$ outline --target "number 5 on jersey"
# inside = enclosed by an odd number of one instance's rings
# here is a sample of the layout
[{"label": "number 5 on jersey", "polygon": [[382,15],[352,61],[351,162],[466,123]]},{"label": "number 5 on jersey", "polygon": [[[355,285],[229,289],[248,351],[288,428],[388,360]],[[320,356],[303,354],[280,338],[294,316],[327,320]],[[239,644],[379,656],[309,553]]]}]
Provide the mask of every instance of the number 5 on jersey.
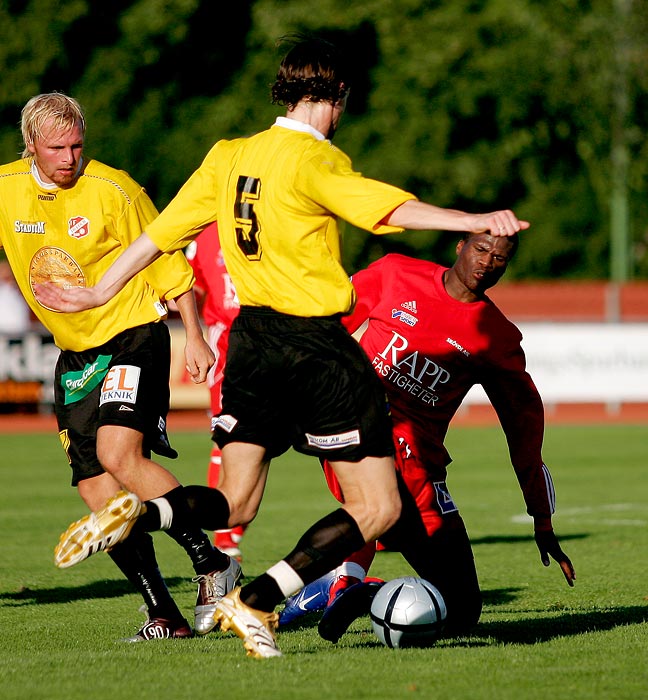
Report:
[{"label": "number 5 on jersey", "polygon": [[254,204],[259,200],[261,185],[260,179],[240,175],[237,182],[237,193],[235,205],[235,213],[237,245],[249,261],[257,261],[261,259],[262,253],[259,239],[260,227],[254,209]]}]

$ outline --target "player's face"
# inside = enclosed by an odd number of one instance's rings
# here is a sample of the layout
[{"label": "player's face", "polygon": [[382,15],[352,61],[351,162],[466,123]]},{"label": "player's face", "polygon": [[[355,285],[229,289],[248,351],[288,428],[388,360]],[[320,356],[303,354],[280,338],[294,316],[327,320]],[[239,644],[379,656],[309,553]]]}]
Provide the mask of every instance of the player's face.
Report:
[{"label": "player's face", "polygon": [[47,121],[43,132],[44,136],[36,139],[34,143],[27,146],[33,156],[40,175],[44,182],[57,185],[63,188],[71,185],[76,177],[83,150],[84,135],[78,123],[70,129],[64,130],[48,127]]},{"label": "player's face", "polygon": [[456,248],[458,257],[453,269],[457,279],[467,290],[478,297],[497,283],[506,270],[510,259],[513,245],[507,237],[503,236],[495,237],[484,233],[472,235],[467,241],[460,241]]}]

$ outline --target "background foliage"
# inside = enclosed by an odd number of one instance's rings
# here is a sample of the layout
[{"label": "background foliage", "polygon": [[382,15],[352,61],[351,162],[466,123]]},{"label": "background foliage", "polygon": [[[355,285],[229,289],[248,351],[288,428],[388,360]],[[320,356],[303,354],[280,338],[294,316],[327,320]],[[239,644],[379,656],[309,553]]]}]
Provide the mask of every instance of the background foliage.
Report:
[{"label": "background foliage", "polygon": [[[318,32],[336,40],[349,50],[357,75],[346,118],[336,141],[364,174],[393,182],[434,203],[478,212],[508,206],[533,223],[508,278],[607,278],[609,271],[611,197],[617,191],[629,210],[630,277],[648,278],[648,157],[644,135],[648,119],[647,29],[648,5],[638,0],[510,0],[320,0],[316,8],[300,0],[236,0],[114,0],[108,4],[83,0],[0,0],[0,159],[6,163],[22,151],[17,125],[24,102],[38,92],[60,90],[76,96],[86,108],[89,123],[88,148],[92,156],[126,170],[145,186],[161,209],[171,198],[217,139],[244,135],[268,126],[280,111],[269,103],[269,89],[282,51],[276,39],[296,31]],[[387,247],[450,262],[454,239],[422,233],[388,239],[348,230],[346,238],[346,262],[349,272],[380,256]]]}]

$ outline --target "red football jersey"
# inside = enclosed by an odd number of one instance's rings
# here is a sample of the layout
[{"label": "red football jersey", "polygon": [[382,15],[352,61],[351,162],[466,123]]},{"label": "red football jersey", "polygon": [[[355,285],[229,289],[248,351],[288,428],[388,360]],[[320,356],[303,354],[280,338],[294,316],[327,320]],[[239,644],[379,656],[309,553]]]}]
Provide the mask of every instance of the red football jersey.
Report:
[{"label": "red football jersey", "polygon": [[217,415],[221,409],[221,388],[228,345],[230,327],[239,310],[239,305],[234,286],[225,266],[216,223],[211,223],[200,234],[188,247],[186,251],[187,258],[194,271],[199,300],[202,292],[202,316],[207,326],[207,340],[215,356],[215,363],[210,370],[207,380],[211,398],[210,405],[212,415]]},{"label": "red football jersey", "polygon": [[351,333],[367,325],[360,341],[385,386],[393,416],[395,444],[398,450],[412,450],[426,465],[435,480],[446,480],[446,466],[452,461],[443,444],[450,422],[470,388],[477,383],[482,385],[495,409],[506,435],[512,461],[530,514],[546,518],[554,511],[554,497],[550,474],[543,463],[541,452],[544,427],[544,409],[536,387],[526,370],[520,332],[489,299],[466,304],[448,296],[442,279],[445,266],[390,253],[352,277],[359,299],[353,313],[343,320]]},{"label": "red football jersey", "polygon": [[196,287],[205,294],[204,303],[202,307],[202,315],[206,325],[212,325],[220,321],[229,327],[238,313],[239,305],[234,286],[225,266],[216,223],[212,223],[204,229],[196,239],[187,247],[186,256],[194,271],[196,279]]}]

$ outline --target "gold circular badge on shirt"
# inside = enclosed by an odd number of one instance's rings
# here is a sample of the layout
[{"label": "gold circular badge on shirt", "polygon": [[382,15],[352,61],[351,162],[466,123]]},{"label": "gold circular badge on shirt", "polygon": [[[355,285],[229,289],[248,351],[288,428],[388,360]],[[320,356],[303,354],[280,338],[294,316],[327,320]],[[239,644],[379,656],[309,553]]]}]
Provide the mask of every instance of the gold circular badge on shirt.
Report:
[{"label": "gold circular badge on shirt", "polygon": [[[29,280],[32,291],[34,291],[34,285],[49,282],[63,288],[80,287],[85,287],[85,277],[78,263],[65,251],[56,247],[46,246],[38,250],[31,259],[29,271]],[[47,307],[39,301],[42,306]]]}]

